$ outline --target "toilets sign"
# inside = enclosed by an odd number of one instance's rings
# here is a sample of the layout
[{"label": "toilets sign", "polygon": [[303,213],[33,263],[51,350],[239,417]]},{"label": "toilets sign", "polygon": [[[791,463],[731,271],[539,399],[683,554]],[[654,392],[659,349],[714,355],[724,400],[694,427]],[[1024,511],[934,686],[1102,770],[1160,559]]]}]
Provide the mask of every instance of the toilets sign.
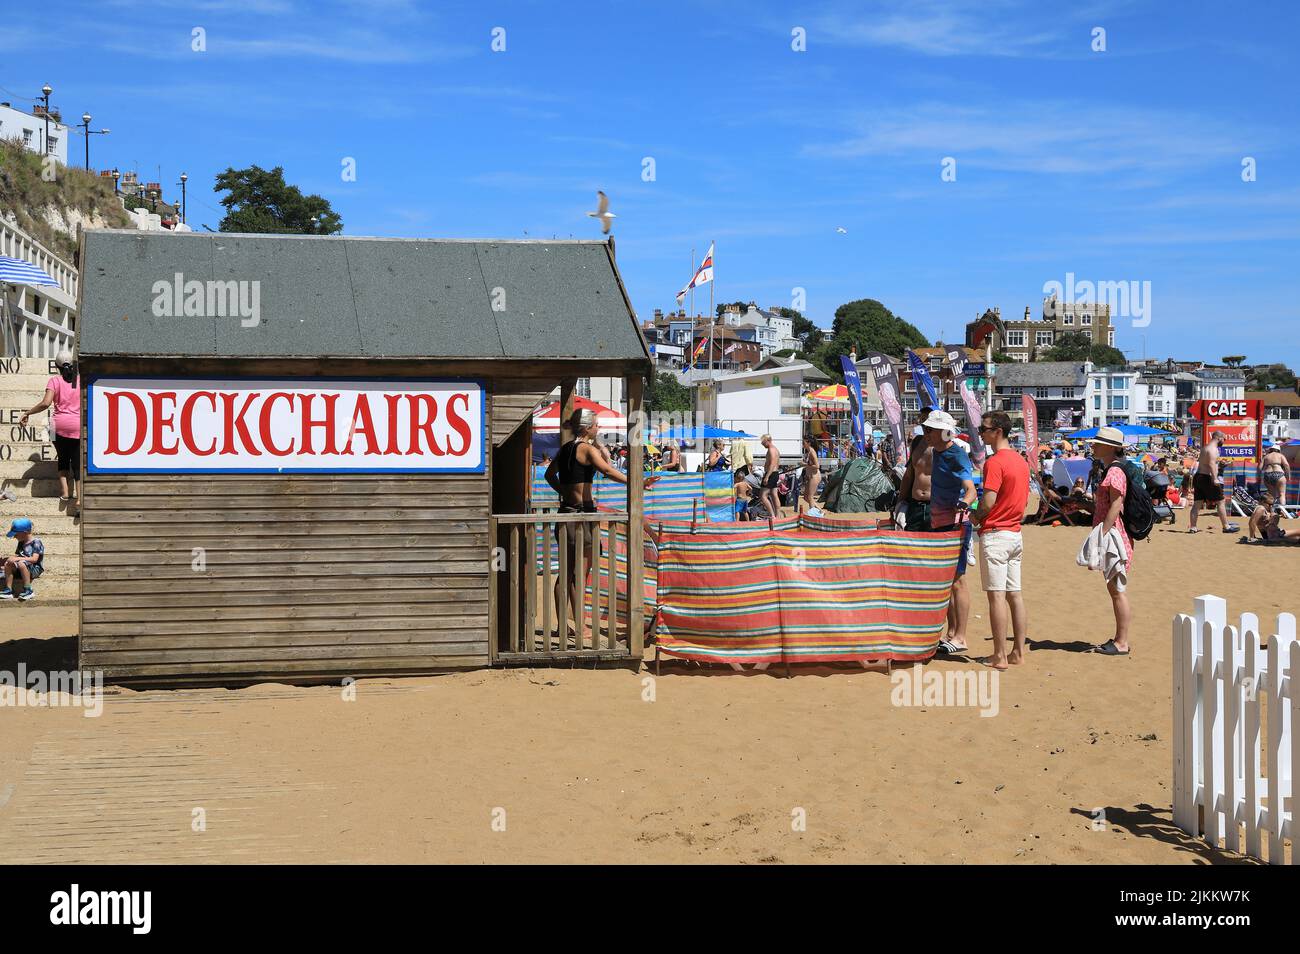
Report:
[{"label": "toilets sign", "polygon": [[482,385],[475,381],[443,380],[402,381],[306,379],[206,380],[103,377],[90,382],[87,471],[91,473],[206,473],[415,472],[482,473],[485,469],[485,405]]}]

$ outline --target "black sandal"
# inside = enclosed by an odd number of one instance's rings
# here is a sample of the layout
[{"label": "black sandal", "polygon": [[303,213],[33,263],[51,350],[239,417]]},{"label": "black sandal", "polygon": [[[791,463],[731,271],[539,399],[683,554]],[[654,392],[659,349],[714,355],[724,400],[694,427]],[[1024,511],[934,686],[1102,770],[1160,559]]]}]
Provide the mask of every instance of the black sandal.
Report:
[{"label": "black sandal", "polygon": [[1113,638],[1094,648],[1092,652],[1104,655],[1113,656],[1125,656],[1129,655],[1129,650],[1120,651],[1117,647]]}]

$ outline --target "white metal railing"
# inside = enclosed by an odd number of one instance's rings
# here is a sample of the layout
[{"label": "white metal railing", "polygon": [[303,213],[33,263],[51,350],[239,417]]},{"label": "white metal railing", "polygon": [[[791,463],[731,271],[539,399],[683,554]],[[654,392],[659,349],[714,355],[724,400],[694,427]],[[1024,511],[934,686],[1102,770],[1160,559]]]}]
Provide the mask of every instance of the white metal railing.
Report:
[{"label": "white metal railing", "polygon": [[[1242,614],[1239,627],[1228,625],[1226,601],[1209,595],[1196,598],[1193,615],[1177,614],[1173,621],[1173,818],[1178,828],[1217,847],[1221,838],[1226,848],[1280,865],[1284,859],[1284,838],[1292,839],[1291,864],[1300,863],[1295,844],[1297,810],[1295,780],[1300,760],[1300,653],[1295,616],[1281,613],[1265,650],[1260,647],[1261,626],[1255,614]],[[1265,832],[1269,850],[1262,852]]]},{"label": "white metal railing", "polygon": [[49,250],[11,222],[0,220],[0,254],[24,260],[42,269],[59,283],[57,290],[47,286],[31,286],[0,283],[0,325],[3,329],[4,355],[9,357],[53,358],[63,347],[71,347],[75,339],[76,305],[79,278],[76,268]]}]

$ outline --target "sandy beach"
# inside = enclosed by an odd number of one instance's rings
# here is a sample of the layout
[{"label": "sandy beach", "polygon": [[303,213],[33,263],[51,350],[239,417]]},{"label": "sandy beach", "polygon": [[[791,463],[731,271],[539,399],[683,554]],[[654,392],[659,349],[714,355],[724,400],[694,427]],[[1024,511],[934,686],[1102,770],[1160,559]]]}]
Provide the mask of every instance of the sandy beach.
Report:
[{"label": "sandy beach", "polygon": [[[1192,536],[1162,526],[1137,551],[1130,591],[1135,612],[1133,656],[1117,660],[1079,651],[1110,636],[1111,617],[1101,580],[1073,563],[1084,528],[1026,527],[1025,586],[1033,645],[1027,664],[1001,677],[998,715],[985,719],[976,708],[895,707],[886,674],[845,668],[797,669],[795,678],[665,664],[660,679],[645,682],[654,669],[514,669],[401,680],[362,680],[350,702],[338,686],[148,691],[110,688],[102,716],[91,720],[75,707],[0,711],[0,839],[11,862],[680,862],[1087,863],[1190,864],[1241,860],[1183,836],[1170,822],[1170,619],[1201,593],[1226,597],[1231,617],[1250,610],[1270,624],[1279,611],[1295,612],[1300,550],[1246,547],[1216,530]],[[75,606],[5,605],[0,669],[75,664]],[[972,602],[972,647],[988,647],[987,607],[978,591]],[[944,660],[929,669],[970,666]]]}]

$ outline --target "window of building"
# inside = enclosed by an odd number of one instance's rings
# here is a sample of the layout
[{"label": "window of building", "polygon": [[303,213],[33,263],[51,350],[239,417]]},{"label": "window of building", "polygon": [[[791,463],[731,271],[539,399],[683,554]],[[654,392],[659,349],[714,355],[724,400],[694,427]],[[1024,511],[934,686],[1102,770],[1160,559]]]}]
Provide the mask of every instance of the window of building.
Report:
[{"label": "window of building", "polygon": [[1094,390],[1101,390],[1102,386],[1102,378],[1093,378],[1093,386]]},{"label": "window of building", "polygon": [[1063,387],[1061,390],[1061,397],[1067,399],[1072,399],[1076,397],[1076,387]]},{"label": "window of building", "polygon": [[919,411],[919,403],[917,397],[904,397],[902,403],[903,409],[909,411]]},{"label": "window of building", "polygon": [[1094,410],[1101,410],[1101,396],[1101,394],[1094,395]]},{"label": "window of building", "polygon": [[1092,317],[1089,313],[1084,313],[1081,317],[1081,326],[1092,326]]},{"label": "window of building", "polygon": [[1050,397],[1050,389],[1047,387],[1035,387],[1035,399],[1046,399]]},{"label": "window of building", "polygon": [[577,379],[575,386],[575,395],[589,399],[591,398],[590,377],[581,377]]},{"label": "window of building", "polygon": [[1074,326],[1074,315],[1071,313],[1066,313],[1063,318],[1062,324],[1066,326]]},{"label": "window of building", "polygon": [[1027,332],[1023,330],[1009,330],[1007,333],[1007,339],[1006,343],[1008,347],[1020,347],[1022,348],[1027,346]]},{"label": "window of building", "polygon": [[1089,329],[1084,329],[1081,333],[1085,335],[1089,341],[1093,339],[1092,331]]},{"label": "window of building", "polygon": [[1022,400],[1020,397],[1006,397],[1003,402],[1003,409],[1007,411],[1021,410]]},{"label": "window of building", "polygon": [[915,381],[909,376],[904,379],[904,391],[908,393],[916,393],[916,388]]},{"label": "window of building", "polygon": [[1054,339],[1054,333],[1051,331],[1038,331],[1035,335],[1036,345],[1041,347],[1044,346],[1052,346]]},{"label": "window of building", "polygon": [[1129,407],[1129,400],[1127,395],[1110,395],[1109,408],[1112,411],[1127,411]]},{"label": "window of building", "polygon": [[1115,339],[1115,330],[1113,326],[1108,328],[1108,344],[1113,347]]},{"label": "window of building", "polygon": [[32,140],[33,130],[23,129],[23,140],[24,146],[30,146]]},{"label": "window of building", "polygon": [[798,415],[801,409],[800,400],[800,387],[796,384],[781,384],[781,413]]},{"label": "window of building", "polygon": [[1023,393],[1022,388],[1017,386],[1005,388],[1004,394],[1018,396]]},{"label": "window of building", "polygon": [[1113,376],[1110,378],[1109,387],[1113,390],[1127,390],[1129,386],[1127,377],[1121,376]]}]

